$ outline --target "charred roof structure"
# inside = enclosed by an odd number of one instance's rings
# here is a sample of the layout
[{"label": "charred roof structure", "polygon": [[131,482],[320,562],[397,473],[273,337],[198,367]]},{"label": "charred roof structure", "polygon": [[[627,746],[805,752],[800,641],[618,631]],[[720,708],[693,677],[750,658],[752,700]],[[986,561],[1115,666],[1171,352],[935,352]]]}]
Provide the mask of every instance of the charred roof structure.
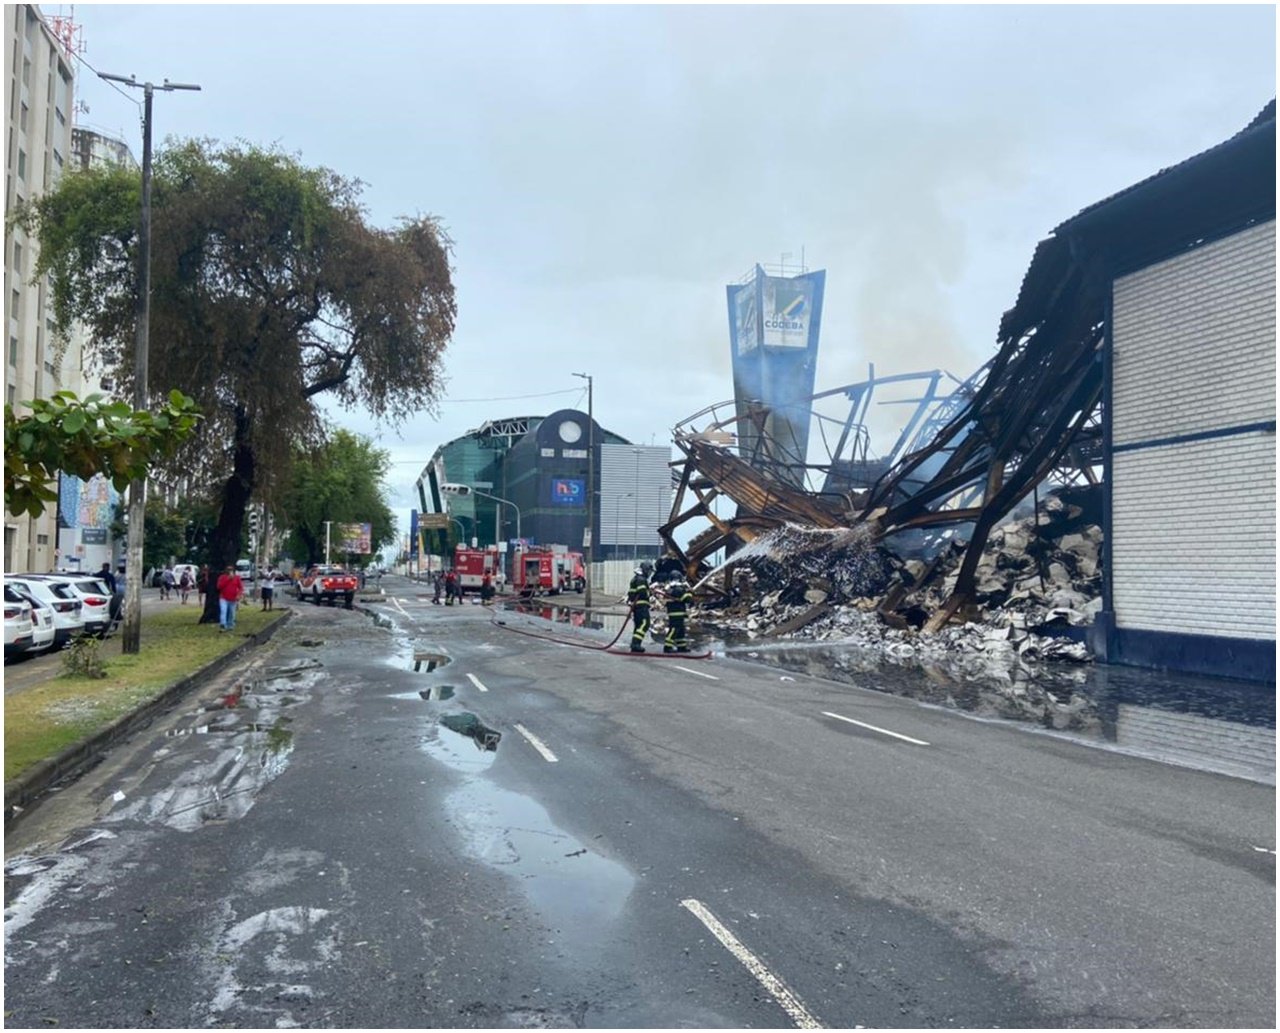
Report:
[{"label": "charred roof structure", "polygon": [[[785,457],[789,471],[802,465],[811,476],[803,488],[770,467],[786,449],[746,448],[766,431],[768,411],[747,406],[725,419],[714,406],[675,427],[679,484],[671,520],[660,530],[668,547],[690,570],[720,547],[733,548],[787,522],[826,528],[860,527],[891,548],[922,534],[963,543],[964,556],[948,596],[926,622],[935,632],[954,617],[966,615],[975,595],[975,574],[992,530],[1042,484],[1092,486],[1111,506],[1111,469],[1118,453],[1164,448],[1160,477],[1177,480],[1177,456],[1168,447],[1202,439],[1229,438],[1256,449],[1248,435],[1269,434],[1274,448],[1274,328],[1275,101],[1239,135],[1085,209],[1059,226],[1037,247],[1015,304],[1000,320],[997,354],[969,380],[940,398],[927,388],[899,443],[884,462],[845,448],[865,438],[861,401],[887,378],[812,396],[844,393],[851,406],[835,447],[813,467],[801,456]],[[1117,444],[1111,440],[1116,291],[1126,275],[1182,259],[1217,242],[1246,235],[1250,254],[1205,265],[1187,289],[1204,298],[1178,316],[1176,277],[1146,303],[1162,328],[1143,353],[1145,388],[1139,419],[1176,428],[1176,419],[1160,409],[1160,381],[1210,382],[1243,356],[1254,380],[1263,375],[1270,402],[1249,402],[1256,413],[1238,425],[1218,412],[1201,412],[1190,436],[1175,433]],[[712,524],[681,550],[671,536],[677,527],[698,515]],[[1243,304],[1261,312],[1270,303],[1270,326],[1261,315],[1242,329],[1232,325],[1231,306]],[[1187,345],[1177,319],[1192,320],[1217,351]],[[1182,369],[1169,373],[1152,364],[1171,346],[1181,357]],[[1270,466],[1269,546],[1274,574],[1274,457]],[[713,503],[722,496],[737,504],[734,517],[716,516]],[[1274,680],[1274,615],[1269,676]],[[1104,567],[1112,565],[1109,528]],[[1105,620],[1113,619],[1109,584]],[[1210,408],[1232,408],[1216,396]],[[1167,409],[1184,405],[1182,397],[1166,402]],[[1187,468],[1186,479],[1201,476],[1198,468]],[[1274,576],[1269,605],[1274,614]]]}]

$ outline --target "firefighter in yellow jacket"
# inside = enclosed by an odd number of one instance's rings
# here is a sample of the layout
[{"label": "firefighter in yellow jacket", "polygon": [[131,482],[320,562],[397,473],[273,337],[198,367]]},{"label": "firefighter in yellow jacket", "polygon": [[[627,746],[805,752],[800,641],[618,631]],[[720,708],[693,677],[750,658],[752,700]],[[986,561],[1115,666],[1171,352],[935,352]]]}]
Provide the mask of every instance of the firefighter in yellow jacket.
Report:
[{"label": "firefighter in yellow jacket", "polygon": [[667,583],[665,589],[667,624],[667,632],[664,644],[664,653],[689,652],[686,628],[688,612],[693,600],[692,592],[689,585],[682,579],[677,579]]},{"label": "firefighter in yellow jacket", "polygon": [[650,625],[650,606],[651,600],[647,564],[641,564],[635,568],[633,577],[628,588],[627,598],[633,622],[633,633],[630,648],[631,652],[639,653],[644,652],[643,644]]}]

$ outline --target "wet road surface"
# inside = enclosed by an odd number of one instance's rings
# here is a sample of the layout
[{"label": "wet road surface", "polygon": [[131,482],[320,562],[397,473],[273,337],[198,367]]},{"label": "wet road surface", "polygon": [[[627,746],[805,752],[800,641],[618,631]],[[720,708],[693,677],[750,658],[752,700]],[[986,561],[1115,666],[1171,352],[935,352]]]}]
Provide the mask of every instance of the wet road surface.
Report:
[{"label": "wet road surface", "polygon": [[[1274,790],[1262,784],[1090,749],[855,688],[733,661],[634,660],[549,640],[544,620],[469,607],[435,607],[413,585],[388,579],[376,616],[308,606],[247,671],[209,688],[31,814],[6,840],[6,1005],[9,1025],[559,1027],[928,1026],[1241,1026],[1274,1024]],[[576,630],[552,637],[603,646],[613,633]]]}]

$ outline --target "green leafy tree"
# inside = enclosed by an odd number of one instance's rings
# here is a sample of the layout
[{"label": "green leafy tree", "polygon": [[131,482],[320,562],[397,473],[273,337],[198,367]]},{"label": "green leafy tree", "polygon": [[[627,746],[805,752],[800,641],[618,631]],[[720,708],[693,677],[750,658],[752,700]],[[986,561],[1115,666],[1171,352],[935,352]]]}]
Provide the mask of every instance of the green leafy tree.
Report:
[{"label": "green leafy tree", "polygon": [[[339,428],[322,446],[295,459],[290,485],[284,493],[283,504],[291,539],[287,549],[296,561],[308,564],[324,561],[325,553],[325,522],[372,524],[371,545],[373,554],[397,539],[395,517],[388,503],[384,481],[390,465],[389,454],[366,437]],[[335,537],[331,543],[333,556],[338,552]]]},{"label": "green leafy tree", "polygon": [[[441,361],[456,315],[447,237],[434,217],[405,218],[393,230],[370,226],[359,201],[361,185],[325,168],[312,168],[274,149],[179,140],[159,149],[153,167],[150,381],[189,392],[207,415],[195,440],[174,461],[185,473],[216,487],[218,518],[207,547],[215,569],[233,563],[239,550],[247,505],[252,496],[269,497],[286,478],[296,449],[322,438],[316,398],[324,393],[394,424],[433,406],[439,393]],[[93,346],[124,389],[131,385],[140,182],[136,173],[100,167],[64,176],[56,188],[21,209],[18,217],[41,241],[37,274],[50,273],[55,323],[63,331],[78,319],[88,327]],[[216,619],[216,601],[210,599],[202,619]]]},{"label": "green leafy tree", "polygon": [[10,405],[5,406],[4,486],[6,507],[11,513],[38,515],[57,500],[57,490],[50,485],[60,470],[87,480],[98,474],[105,475],[120,492],[134,480],[144,477],[152,465],[175,453],[195,431],[201,416],[192,399],[175,390],[155,412],[137,411],[123,401],[107,402],[101,394],[91,394],[82,400],[70,391],[58,391],[50,398],[21,403],[32,411],[27,415],[17,416]]}]

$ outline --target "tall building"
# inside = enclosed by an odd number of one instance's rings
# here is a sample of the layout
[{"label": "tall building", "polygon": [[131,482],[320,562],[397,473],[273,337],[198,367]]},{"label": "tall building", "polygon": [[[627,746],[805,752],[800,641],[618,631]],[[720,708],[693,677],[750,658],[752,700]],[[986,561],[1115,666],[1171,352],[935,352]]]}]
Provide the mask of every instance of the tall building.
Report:
[{"label": "tall building", "polygon": [[[73,66],[46,19],[35,5],[17,4],[4,6],[6,80],[8,99],[6,131],[6,217],[18,206],[55,186],[72,154]],[[21,413],[20,401],[47,396],[62,388],[81,393],[81,355],[73,343],[55,341],[48,278],[35,279],[32,272],[38,256],[36,244],[20,227],[10,226],[6,218],[5,246],[5,301],[9,341],[5,366],[5,401]],[[5,515],[4,558],[6,570],[44,571],[55,566],[56,514],[51,508],[39,517]]]},{"label": "tall building", "polygon": [[[429,514],[445,512],[430,481],[468,485],[473,494],[447,496],[447,515],[458,538],[484,545],[520,538],[532,544],[563,544],[576,551],[583,548],[588,513],[587,494],[592,474],[595,482],[595,560],[655,558],[661,550],[657,527],[669,518],[671,498],[670,446],[638,446],[595,423],[579,410],[560,410],[545,417],[530,416],[488,421],[479,428],[438,448],[417,482],[422,510]],[[426,551],[439,553],[444,542],[441,536],[427,535]],[[589,441],[595,445],[594,467],[589,460]]]}]

